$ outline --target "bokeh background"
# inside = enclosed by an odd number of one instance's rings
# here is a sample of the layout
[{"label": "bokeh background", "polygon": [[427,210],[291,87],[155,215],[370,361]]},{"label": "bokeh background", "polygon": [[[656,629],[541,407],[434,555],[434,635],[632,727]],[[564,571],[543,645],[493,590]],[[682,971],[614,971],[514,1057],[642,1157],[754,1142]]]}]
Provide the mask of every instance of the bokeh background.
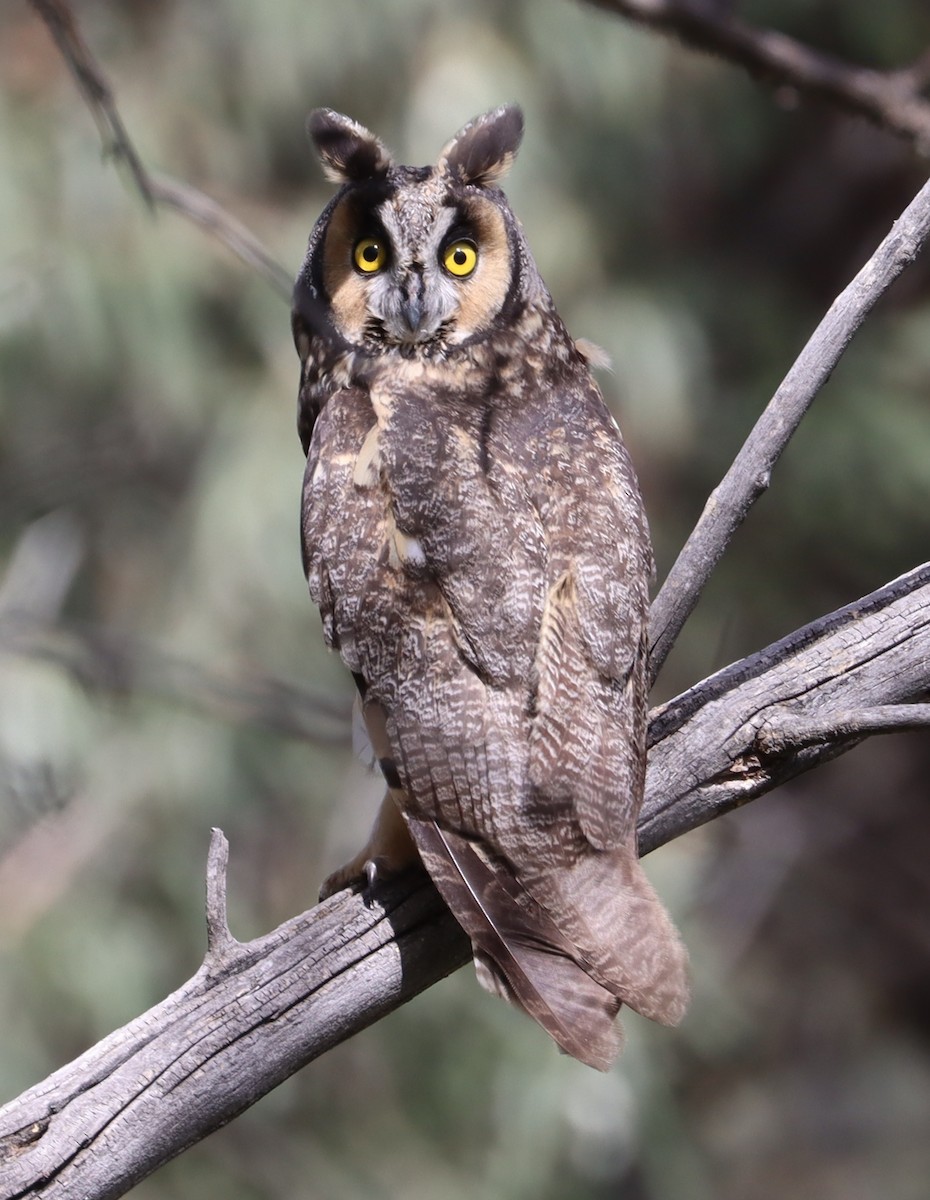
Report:
[{"label": "bokeh background", "polygon": [[[295,428],[296,362],[283,300],[214,240],[169,213],[153,218],[100,151],[98,133],[44,27],[24,0],[0,8],[0,1103],[166,995],[197,969],[204,947],[202,880],[210,826],[231,838],[231,924],[238,938],[252,937],[311,904],[320,880],[359,839],[379,790],[349,750],[350,682],[326,653],[301,573],[296,526],[302,464]],[[373,127],[406,161],[426,162],[470,116],[509,99],[524,105],[529,133],[507,190],[570,329],[605,346],[615,366],[602,380],[641,472],[663,576],[713,486],[826,306],[862,263],[927,174],[911,147],[880,131],[569,0],[394,1],[82,0],[78,12],[145,162],[202,188],[248,225],[295,274],[310,226],[330,193],[305,143],[306,111],[326,103]],[[628,1052],[606,1078],[558,1056],[538,1029],[481,993],[470,971],[461,972],[296,1076],[241,1118],[138,1187],[138,1198],[442,1200],[776,1200],[926,1200],[930,1171],[930,749],[925,735],[878,740],[652,856],[648,864],[693,949],[696,999],[684,1026],[671,1033],[627,1017]],[[927,261],[910,270],[867,323],[775,473],[774,484],[733,544],[659,682],[658,700],[926,559],[930,526],[930,278]],[[745,16],[867,66],[906,66],[930,47],[930,15],[924,0],[746,0]]]}]

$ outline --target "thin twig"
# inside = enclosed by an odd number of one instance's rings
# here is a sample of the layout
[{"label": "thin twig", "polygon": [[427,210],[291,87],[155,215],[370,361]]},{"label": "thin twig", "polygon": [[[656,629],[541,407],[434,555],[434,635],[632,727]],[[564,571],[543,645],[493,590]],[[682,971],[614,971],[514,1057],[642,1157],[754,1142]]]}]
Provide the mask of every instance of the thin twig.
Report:
[{"label": "thin twig", "polygon": [[151,192],[147,173],[129,137],[115,103],[110,86],[81,33],[69,0],[29,0],[45,23],[74,77],[79,89],[99,128],[105,153],[124,162],[132,175],[135,186],[149,207],[154,209],[154,198]]},{"label": "thin twig", "polygon": [[80,91],[98,126],[106,154],[126,166],[136,189],[151,210],[161,207],[170,208],[213,235],[246,264],[257,271],[285,301],[291,302],[293,278],[250,231],[216,202],[198,190],[164,175],[152,176],[145,167],[123,123],[110,85],[82,35],[69,0],[29,0],[33,7],[46,25],[73,75]]},{"label": "thin twig", "polygon": [[227,212],[215,201],[199,190],[161,173],[146,176],[148,189],[155,203],[172,209],[218,238],[248,266],[258,271],[287,302],[291,302],[293,287],[293,277],[269,252],[254,234],[243,224]]},{"label": "thin twig", "polygon": [[650,635],[652,678],[656,676],[724,550],[757,499],[769,486],[772,470],[800,422],[870,310],[906,266],[913,262],[930,234],[930,180],[912,200],[873,255],[830,307],[755,425],[720,484],[712,491],[698,522],[681,551],[652,606]]},{"label": "thin twig", "polygon": [[914,67],[888,73],[856,65],[817,50],[776,31],[757,28],[722,10],[720,5],[696,0],[585,0],[589,5],[618,14],[634,22],[672,36],[697,49],[714,53],[747,69],[754,77],[826,100],[851,113],[864,117],[882,128],[910,141],[921,154],[930,151],[930,103],[919,94],[925,63],[919,59]]}]

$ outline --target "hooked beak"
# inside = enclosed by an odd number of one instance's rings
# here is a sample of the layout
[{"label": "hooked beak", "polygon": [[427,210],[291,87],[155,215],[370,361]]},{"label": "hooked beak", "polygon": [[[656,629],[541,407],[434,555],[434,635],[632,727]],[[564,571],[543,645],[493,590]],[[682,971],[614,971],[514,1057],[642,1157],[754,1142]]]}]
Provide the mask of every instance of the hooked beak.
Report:
[{"label": "hooked beak", "polygon": [[407,328],[414,337],[419,333],[423,315],[423,305],[420,297],[413,297],[405,300],[401,307],[401,316]]},{"label": "hooked beak", "polygon": [[425,312],[425,286],[421,267],[416,267],[410,272],[403,290],[403,298],[400,308],[400,314],[409,336],[409,341],[416,341],[422,329]]}]

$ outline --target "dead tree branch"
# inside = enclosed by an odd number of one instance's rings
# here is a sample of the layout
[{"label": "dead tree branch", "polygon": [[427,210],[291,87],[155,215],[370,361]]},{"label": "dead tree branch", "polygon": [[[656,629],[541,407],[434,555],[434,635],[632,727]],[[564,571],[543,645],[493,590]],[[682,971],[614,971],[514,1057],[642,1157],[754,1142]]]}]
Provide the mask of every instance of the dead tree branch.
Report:
[{"label": "dead tree branch", "polygon": [[698,522],[681,551],[651,608],[651,672],[654,680],[724,550],[754,504],[771,483],[771,472],[801,421],[869,312],[906,266],[913,262],[930,234],[930,180],[913,199],[865,265],[832,304],[755,425],[720,484],[712,491]]},{"label": "dead tree branch", "polygon": [[[640,823],[640,844],[643,852],[765,793],[798,774],[849,750],[869,733],[921,727],[927,719],[925,700],[930,682],[930,624],[930,562],[864,598],[811,623],[781,641],[719,672],[651,714],[647,800]],[[891,707],[887,720],[868,728],[877,707]],[[784,730],[781,740],[772,740],[772,730]]]},{"label": "dead tree branch", "polygon": [[913,703],[904,705],[888,704],[856,710],[833,711],[825,716],[807,717],[790,712],[776,714],[759,732],[758,743],[761,751],[768,755],[777,755],[793,747],[856,739],[879,734],[930,729],[930,703]]},{"label": "dead tree branch", "polygon": [[[208,952],[198,972],[172,996],[0,1110],[0,1200],[113,1200],[163,1163],[225,1123],[315,1057],[379,1019],[469,960],[468,943],[424,874],[414,872],[376,891],[372,904],[346,891],[250,943],[237,943],[227,928],[225,908],[225,839],[215,831],[208,866]],[[859,601],[827,616],[705,681],[652,714],[646,801],[639,827],[643,853],[778,786],[781,782],[852,747],[865,731],[835,718],[892,705],[902,728],[911,724],[909,703],[930,690],[930,563]],[[804,724],[819,722],[821,734],[813,743],[806,732],[772,746],[765,732],[786,715]]]},{"label": "dead tree branch", "polygon": [[73,75],[79,90],[98,125],[106,154],[125,165],[137,191],[152,212],[161,207],[172,209],[217,238],[245,263],[258,273],[289,303],[293,287],[293,275],[276,261],[255,235],[208,196],[187,184],[147,170],[124,125],[108,80],[83,37],[69,0],[29,0],[33,7],[46,25]]},{"label": "dead tree branch", "polygon": [[882,128],[911,142],[922,155],[930,151],[930,102],[919,93],[926,83],[926,58],[923,54],[912,66],[888,73],[850,63],[816,50],[777,31],[755,28],[734,15],[716,0],[584,0],[589,4],[678,39],[684,44],[711,53],[743,67],[755,78],[827,101],[852,114],[864,117]]}]

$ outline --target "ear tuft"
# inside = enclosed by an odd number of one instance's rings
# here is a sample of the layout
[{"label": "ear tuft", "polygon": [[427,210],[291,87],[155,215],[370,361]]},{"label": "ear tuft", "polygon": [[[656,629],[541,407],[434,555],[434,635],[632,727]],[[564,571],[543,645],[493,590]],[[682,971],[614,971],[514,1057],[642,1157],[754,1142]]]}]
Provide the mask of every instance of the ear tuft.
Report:
[{"label": "ear tuft", "polygon": [[307,122],[307,129],[321,160],[326,177],[335,183],[362,182],[383,176],[391,166],[392,160],[382,143],[367,129],[350,118],[330,109],[320,108],[311,112]]},{"label": "ear tuft", "polygon": [[444,148],[439,158],[438,169],[448,174],[459,183],[480,186],[491,186],[506,174],[513,162],[522,139],[524,126],[522,110],[516,105],[505,105],[477,117],[463,127]]}]

